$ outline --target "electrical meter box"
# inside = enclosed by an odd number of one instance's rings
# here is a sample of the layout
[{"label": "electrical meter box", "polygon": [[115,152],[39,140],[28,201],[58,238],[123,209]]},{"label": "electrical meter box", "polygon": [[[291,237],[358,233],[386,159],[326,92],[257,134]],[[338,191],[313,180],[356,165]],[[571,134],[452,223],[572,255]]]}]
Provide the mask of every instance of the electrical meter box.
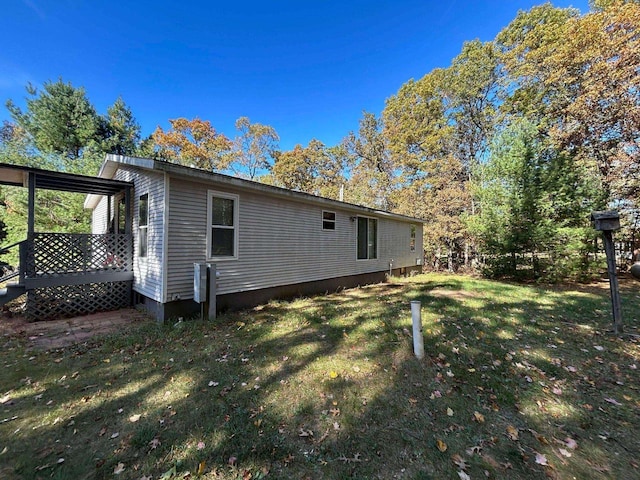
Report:
[{"label": "electrical meter box", "polygon": [[197,303],[204,303],[207,301],[208,279],[208,265],[204,263],[194,263],[194,301]]}]

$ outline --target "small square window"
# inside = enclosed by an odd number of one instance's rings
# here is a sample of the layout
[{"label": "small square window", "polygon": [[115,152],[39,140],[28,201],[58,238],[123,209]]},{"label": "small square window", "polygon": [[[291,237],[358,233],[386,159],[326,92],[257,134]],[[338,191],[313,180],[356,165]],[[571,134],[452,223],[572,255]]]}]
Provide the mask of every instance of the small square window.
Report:
[{"label": "small square window", "polygon": [[336,228],[336,212],[324,211],[322,213],[322,226],[323,230],[335,230]]}]

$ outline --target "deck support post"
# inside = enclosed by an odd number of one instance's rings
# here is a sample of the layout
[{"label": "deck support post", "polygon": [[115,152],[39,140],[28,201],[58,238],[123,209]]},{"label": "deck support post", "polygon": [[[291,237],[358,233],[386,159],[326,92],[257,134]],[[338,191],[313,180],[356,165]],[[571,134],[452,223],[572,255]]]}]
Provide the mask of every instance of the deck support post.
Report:
[{"label": "deck support post", "polygon": [[35,196],[36,174],[33,172],[28,172],[28,221],[27,230],[28,238],[32,237],[35,230]]},{"label": "deck support post", "polygon": [[131,188],[126,188],[124,192],[125,206],[125,231],[124,233],[128,234],[132,234],[132,201]]}]

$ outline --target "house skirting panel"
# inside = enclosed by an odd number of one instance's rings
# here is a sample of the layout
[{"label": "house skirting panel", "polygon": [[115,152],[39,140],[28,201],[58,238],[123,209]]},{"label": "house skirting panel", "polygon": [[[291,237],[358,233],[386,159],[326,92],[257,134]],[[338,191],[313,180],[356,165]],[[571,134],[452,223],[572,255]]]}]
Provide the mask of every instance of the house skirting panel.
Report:
[{"label": "house skirting panel", "polygon": [[[218,312],[232,311],[256,306],[274,299],[283,299],[329,292],[334,292],[342,289],[383,282],[386,280],[389,270],[385,271],[341,277],[309,282],[273,287],[229,294],[217,295],[216,304]],[[181,300],[164,303],[158,302],[136,292],[134,300],[136,306],[143,308],[160,322],[181,318],[197,317],[201,312],[201,305],[191,300]],[[392,275],[397,276],[409,276],[412,272],[420,273],[422,266],[412,266],[392,269]]]},{"label": "house skirting panel", "polygon": [[26,312],[26,318],[30,321],[36,321],[51,320],[90,314],[105,311],[110,311],[130,307],[131,301],[132,281],[127,281],[108,282],[79,284],[64,284],[32,289],[27,291]]}]

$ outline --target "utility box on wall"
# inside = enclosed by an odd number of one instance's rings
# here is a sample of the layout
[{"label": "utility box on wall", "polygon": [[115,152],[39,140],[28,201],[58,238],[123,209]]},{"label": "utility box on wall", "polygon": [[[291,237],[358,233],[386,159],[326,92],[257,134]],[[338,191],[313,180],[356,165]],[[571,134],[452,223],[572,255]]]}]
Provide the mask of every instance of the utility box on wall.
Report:
[{"label": "utility box on wall", "polygon": [[593,226],[595,230],[600,231],[612,231],[620,229],[620,220],[619,213],[615,211],[596,211],[591,213],[591,221]]},{"label": "utility box on wall", "polygon": [[216,299],[217,291],[216,280],[219,276],[217,271],[216,264],[194,263],[194,302],[201,304],[201,316],[205,319],[205,311],[207,319],[214,320],[216,316]]},{"label": "utility box on wall", "polygon": [[194,301],[197,303],[205,303],[207,299],[207,278],[208,268],[207,264],[194,263]]}]

